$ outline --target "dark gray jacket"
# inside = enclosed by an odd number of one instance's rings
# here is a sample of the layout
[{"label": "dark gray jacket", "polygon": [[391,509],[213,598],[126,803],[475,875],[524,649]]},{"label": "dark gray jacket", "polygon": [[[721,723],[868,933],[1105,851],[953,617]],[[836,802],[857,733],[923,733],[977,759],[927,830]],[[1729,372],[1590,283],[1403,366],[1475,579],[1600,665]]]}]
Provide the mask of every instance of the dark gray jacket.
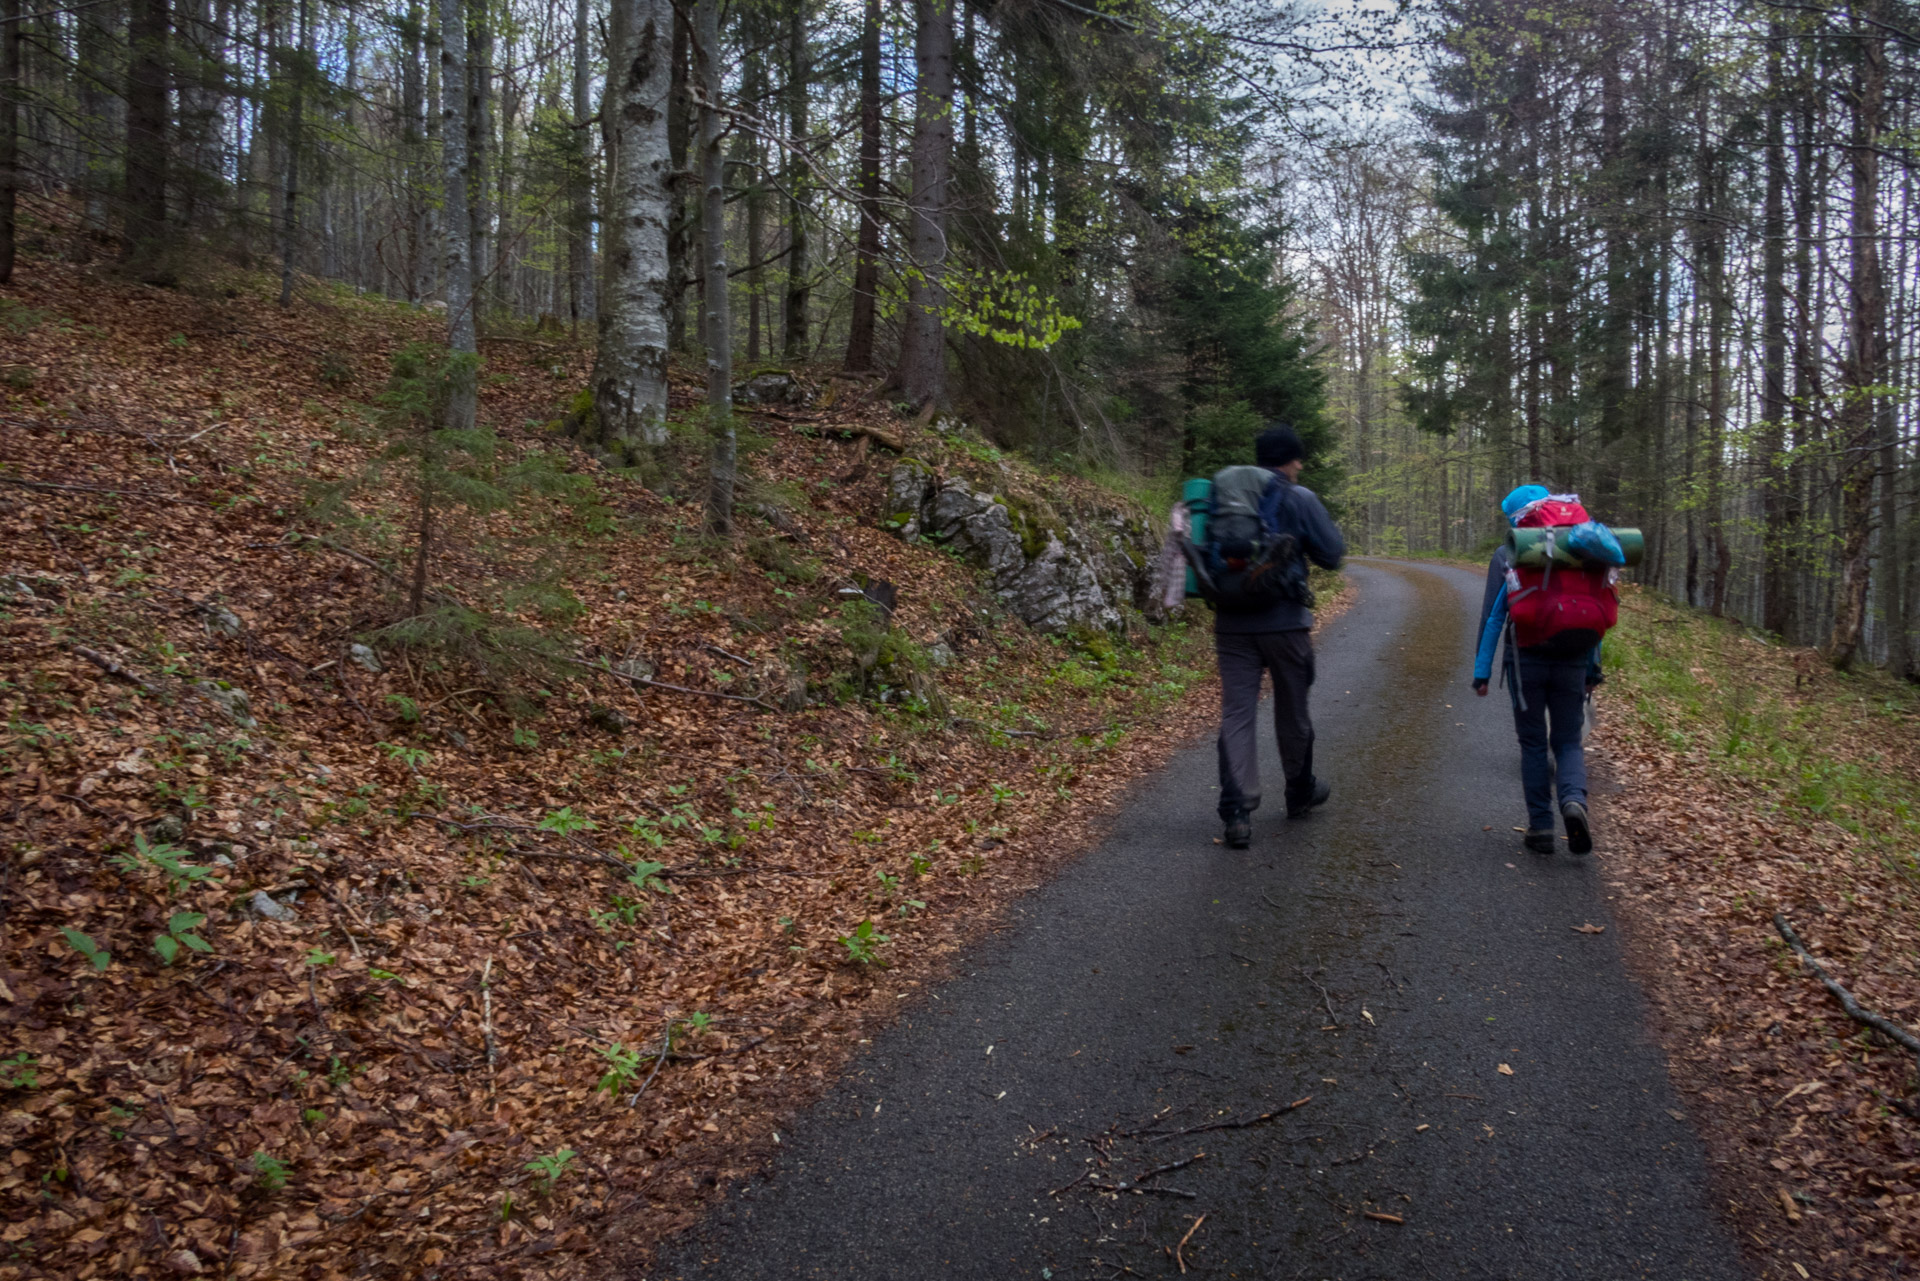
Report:
[{"label": "dark gray jacket", "polygon": [[[1289,480],[1283,472],[1274,471],[1278,484],[1268,490],[1262,501],[1260,513],[1272,532],[1293,534],[1309,561],[1329,570],[1338,569],[1345,555],[1344,541],[1321,501],[1312,491]],[[1300,604],[1284,603],[1258,613],[1216,613],[1215,635],[1236,635],[1311,629],[1313,612]]]}]

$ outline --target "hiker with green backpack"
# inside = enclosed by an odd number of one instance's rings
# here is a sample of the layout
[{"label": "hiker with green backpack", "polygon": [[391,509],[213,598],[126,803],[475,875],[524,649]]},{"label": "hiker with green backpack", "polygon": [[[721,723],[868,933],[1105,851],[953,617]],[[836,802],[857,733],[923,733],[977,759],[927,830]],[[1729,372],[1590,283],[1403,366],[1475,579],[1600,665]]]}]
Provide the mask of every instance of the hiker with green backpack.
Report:
[{"label": "hiker with green backpack", "polygon": [[1256,439],[1256,465],[1225,467],[1209,481],[1188,481],[1186,508],[1193,522],[1191,537],[1181,536],[1178,547],[1188,562],[1190,589],[1214,607],[1222,709],[1218,746],[1220,785],[1218,807],[1228,848],[1246,849],[1251,839],[1250,816],[1261,800],[1257,747],[1257,716],[1264,673],[1273,676],[1275,729],[1285,776],[1288,818],[1300,818],[1329,798],[1330,786],[1314,775],[1309,692],[1315,673],[1311,639],[1313,595],[1307,579],[1307,561],[1337,570],[1345,554],[1344,541],[1317,495],[1298,483],[1305,450],[1296,432],[1286,423],[1274,423]]},{"label": "hiker with green backpack", "polygon": [[1534,853],[1551,854],[1556,849],[1555,792],[1570,851],[1583,856],[1593,848],[1581,730],[1590,692],[1603,681],[1599,644],[1618,617],[1618,568],[1638,561],[1641,545],[1638,530],[1613,530],[1590,519],[1576,495],[1554,495],[1544,486],[1529,483],[1511,490],[1500,506],[1512,532],[1494,552],[1489,565],[1472,686],[1478,696],[1488,695],[1495,652],[1506,639],[1502,678],[1509,690],[1522,759],[1522,780],[1529,821],[1523,844]]}]

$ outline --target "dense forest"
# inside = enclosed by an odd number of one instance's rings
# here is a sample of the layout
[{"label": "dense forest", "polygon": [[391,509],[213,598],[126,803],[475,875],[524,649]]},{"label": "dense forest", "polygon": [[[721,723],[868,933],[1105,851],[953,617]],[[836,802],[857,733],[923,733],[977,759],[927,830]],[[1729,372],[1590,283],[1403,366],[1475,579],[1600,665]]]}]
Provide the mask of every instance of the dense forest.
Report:
[{"label": "dense forest", "polygon": [[[111,0],[40,8],[5,0],[5,117],[0,139],[0,278],[20,242],[177,287],[210,255],[277,271],[286,303],[319,279],[446,309],[450,351],[475,353],[477,336],[549,329],[598,343],[594,374],[574,416],[607,460],[641,467],[672,432],[704,440],[708,525],[727,530],[735,469],[730,396],[737,379],[768,366],[845,371],[911,413],[957,412],[1003,446],[1165,494],[1171,479],[1236,459],[1265,419],[1294,420],[1316,450],[1312,482],[1339,502],[1362,549],[1472,553],[1497,533],[1493,499],[1522,478],[1584,493],[1597,515],[1650,532],[1645,579],[1691,602],[1829,653],[1914,673],[1920,490],[1910,379],[1917,319],[1911,195],[1917,23],[1898,0],[1843,5],[1580,3],[1543,8],[1470,0],[1340,18],[1258,5],[1059,0],[443,1],[392,8],[295,0]],[[709,385],[707,412],[679,422],[665,400],[675,360]],[[456,423],[475,373],[450,363]]]},{"label": "dense forest", "polygon": [[1403,122],[1349,136],[1317,158],[1296,219],[1306,240],[1299,269],[1340,355],[1332,394],[1356,480],[1347,493],[1358,542],[1376,550],[1473,550],[1496,532],[1492,500],[1519,476],[1583,493],[1597,514],[1650,532],[1645,580],[1704,609],[1826,651],[1839,666],[1865,657],[1911,678],[1920,544],[1913,377],[1919,279],[1914,253],[1914,110],[1920,31],[1910,5],[1604,3],[1533,7],[1448,0],[1433,12],[1425,76]]}]

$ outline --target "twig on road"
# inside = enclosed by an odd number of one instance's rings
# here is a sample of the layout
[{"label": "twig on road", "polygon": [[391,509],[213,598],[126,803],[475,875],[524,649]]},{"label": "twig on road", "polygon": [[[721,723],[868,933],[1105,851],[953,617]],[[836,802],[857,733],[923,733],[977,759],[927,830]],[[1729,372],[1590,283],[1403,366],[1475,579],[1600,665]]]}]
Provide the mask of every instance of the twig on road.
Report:
[{"label": "twig on road", "polygon": [[1301,1107],[1310,1102],[1313,1096],[1306,1096],[1281,1108],[1247,1119],[1213,1122],[1160,1133],[1145,1131],[1137,1131],[1126,1137],[1146,1137],[1151,1141],[1219,1130],[1242,1129],[1265,1123]]},{"label": "twig on road", "polygon": [[1313,976],[1318,973],[1324,972],[1324,966],[1313,971],[1302,969],[1299,972],[1303,978],[1320,992],[1330,1020],[1334,1025],[1339,1026],[1339,1020],[1331,1001],[1330,995],[1326,987],[1318,982]]},{"label": "twig on road", "polygon": [[1208,1216],[1203,1212],[1192,1224],[1175,1248],[1175,1258],[1180,1272],[1183,1276],[1188,1270],[1183,1257],[1183,1251],[1185,1246],[1191,1239]]}]

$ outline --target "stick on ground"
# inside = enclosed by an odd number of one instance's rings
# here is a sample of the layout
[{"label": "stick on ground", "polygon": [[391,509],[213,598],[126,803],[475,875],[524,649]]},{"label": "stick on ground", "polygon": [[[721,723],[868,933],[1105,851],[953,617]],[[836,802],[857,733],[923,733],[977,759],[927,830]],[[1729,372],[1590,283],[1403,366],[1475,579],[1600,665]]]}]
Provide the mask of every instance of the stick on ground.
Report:
[{"label": "stick on ground", "polygon": [[1862,1007],[1847,989],[1838,983],[1812,955],[1783,913],[1775,913],[1773,920],[1777,930],[1806,966],[1839,1002],[1846,1013],[1857,1022],[1880,1032],[1909,1050],[1920,1060],[1920,1037],[1903,1027]]}]

